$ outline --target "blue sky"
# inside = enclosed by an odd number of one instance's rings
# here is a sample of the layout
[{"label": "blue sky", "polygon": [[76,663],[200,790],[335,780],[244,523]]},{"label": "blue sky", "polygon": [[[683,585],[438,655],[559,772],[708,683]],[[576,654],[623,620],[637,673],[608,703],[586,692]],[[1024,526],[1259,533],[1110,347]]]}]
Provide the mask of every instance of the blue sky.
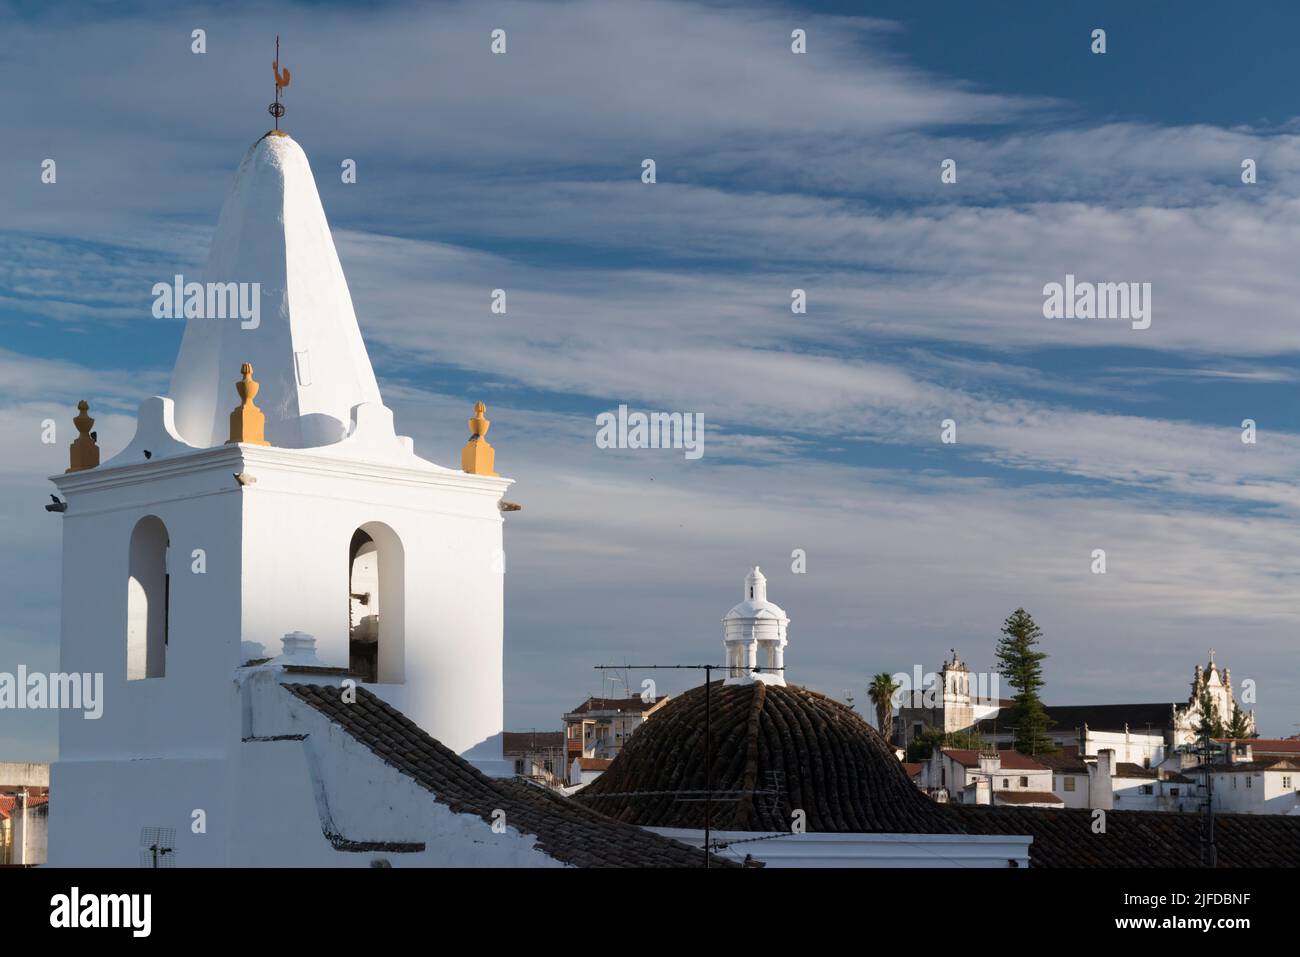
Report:
[{"label": "blue sky", "polygon": [[[472,400],[488,401],[499,470],[518,481],[507,526],[507,727],[544,728],[601,685],[594,663],[720,658],[720,621],[756,561],[791,618],[789,677],[826,693],[861,692],[873,672],[936,667],[950,646],[986,669],[1002,618],[1024,604],[1046,630],[1048,703],[1183,700],[1194,664],[1214,647],[1238,680],[1255,679],[1263,732],[1295,734],[1300,704],[1295,658],[1300,446],[1294,241],[1300,229],[1293,38],[1300,12],[1280,2],[1229,13],[1212,4],[893,3],[736,5],[660,1],[628,3],[93,5],[0,4],[0,82],[23,93],[0,108],[0,423],[9,616],[0,625],[0,670],[57,665],[58,520],[38,509],[67,448],[39,444],[41,419],[68,420],[77,398],[91,398],[109,451],[128,442],[135,405],[165,388],[182,329],[149,316],[152,283],[201,269],[225,189],[243,152],[265,129],[274,33],[294,76],[284,123],[310,157],[386,401],[427,458],[454,463]],[[595,449],[594,414],[621,404],[705,415],[706,455]],[[1094,282],[1152,282],[1153,325],[1042,318],[1042,286],[1069,273]],[[0,755],[50,757],[52,721],[0,712]],[[487,292],[508,289],[509,315],[489,315]],[[790,289],[808,290],[809,314],[790,314]],[[487,35],[505,27],[509,53],[491,56]],[[1107,575],[1089,573],[1092,549],[1107,549]],[[939,443],[942,419],[957,421],[958,444]],[[808,54],[789,52],[793,28],[807,30]],[[791,574],[792,549],[808,551],[808,574]],[[43,158],[58,162],[58,183],[39,183]],[[1258,421],[1259,442],[1240,443],[1242,419]],[[190,53],[192,29],[207,30],[207,54]],[[643,158],[656,159],[658,183],[639,182]],[[1242,159],[1258,162],[1258,184],[1241,183]],[[939,164],[956,159],[958,183],[940,183]],[[1095,27],[1107,30],[1107,54],[1089,52]],[[341,183],[342,160],[357,161],[357,183]]]}]

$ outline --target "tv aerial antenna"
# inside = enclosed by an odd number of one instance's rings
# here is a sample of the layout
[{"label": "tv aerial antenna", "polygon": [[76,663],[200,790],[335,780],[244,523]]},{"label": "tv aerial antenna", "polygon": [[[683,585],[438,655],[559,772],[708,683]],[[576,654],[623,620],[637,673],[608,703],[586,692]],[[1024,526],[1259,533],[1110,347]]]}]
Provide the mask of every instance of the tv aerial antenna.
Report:
[{"label": "tv aerial antenna", "polygon": [[146,826],[141,829],[140,850],[141,868],[175,868],[175,828]]}]

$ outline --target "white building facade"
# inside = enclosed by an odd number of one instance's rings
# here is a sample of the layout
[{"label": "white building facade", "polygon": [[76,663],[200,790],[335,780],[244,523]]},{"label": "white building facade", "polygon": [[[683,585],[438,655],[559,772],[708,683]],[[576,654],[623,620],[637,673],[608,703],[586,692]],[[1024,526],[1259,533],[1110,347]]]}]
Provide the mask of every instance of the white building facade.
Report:
[{"label": "white building facade", "polygon": [[[241,691],[236,670],[279,655],[285,633],[307,633],[324,668],[349,669],[358,641],[375,646],[368,689],[491,775],[510,774],[501,752],[503,701],[503,546],[501,500],[509,479],[439,466],[416,454],[412,439],[396,434],[392,412],[382,403],[305,154],[288,135],[268,134],[247,152],[223,208],[207,269],[208,282],[258,284],[261,322],[189,317],[169,396],[155,396],[141,404],[134,438],[113,460],[52,478],[64,500],[61,670],[104,675],[104,710],[98,721],[69,710],[61,713],[59,761],[52,767],[51,863],[122,861],[123,843],[136,844],[141,823],[187,825],[192,812],[202,811],[212,838],[190,849],[203,862],[234,863],[237,853],[197,852],[236,842],[236,821],[250,818],[239,774],[252,699]],[[240,440],[231,413],[254,415],[265,409],[265,438],[253,429]],[[253,412],[235,388],[245,362],[253,365],[242,381],[261,383]],[[98,811],[108,793],[119,817],[109,826]],[[353,621],[359,594],[371,613]],[[450,448],[465,434],[449,422]]]}]

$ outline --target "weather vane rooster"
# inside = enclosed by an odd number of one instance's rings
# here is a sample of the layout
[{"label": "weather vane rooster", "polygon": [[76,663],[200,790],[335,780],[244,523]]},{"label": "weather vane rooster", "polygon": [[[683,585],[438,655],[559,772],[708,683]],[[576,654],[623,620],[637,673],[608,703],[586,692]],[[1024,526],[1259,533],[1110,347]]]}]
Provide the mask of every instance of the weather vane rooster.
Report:
[{"label": "weather vane rooster", "polygon": [[276,45],[276,56],[273,66],[275,81],[275,102],[268,107],[268,111],[275,119],[275,129],[278,130],[278,121],[285,113],[285,107],[280,102],[280,94],[282,89],[287,88],[290,84],[290,72],[287,67],[281,71],[279,63],[279,38],[277,34]]}]

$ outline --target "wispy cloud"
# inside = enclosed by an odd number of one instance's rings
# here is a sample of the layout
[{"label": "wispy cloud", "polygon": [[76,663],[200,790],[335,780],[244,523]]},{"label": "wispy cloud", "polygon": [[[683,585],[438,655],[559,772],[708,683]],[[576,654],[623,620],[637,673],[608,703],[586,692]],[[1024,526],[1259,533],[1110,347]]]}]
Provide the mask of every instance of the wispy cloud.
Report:
[{"label": "wispy cloud", "polygon": [[[294,77],[286,125],[309,152],[386,398],[424,454],[454,464],[471,400],[488,398],[499,465],[525,509],[508,517],[508,721],[543,728],[585,693],[596,661],[692,658],[719,650],[718,624],[748,563],[763,562],[793,619],[791,659],[799,680],[833,693],[882,669],[934,664],[953,643],[980,664],[1005,613],[1024,603],[1048,628],[1052,699],[1181,698],[1189,663],[1216,644],[1240,676],[1258,676],[1266,727],[1300,699],[1292,672],[1300,433],[1269,424],[1255,446],[1241,444],[1239,421],[1296,377],[1298,280],[1289,249],[1300,224],[1300,139],[1294,127],[1226,128],[1095,119],[1046,96],[994,93],[919,69],[900,54],[900,27],[880,20],[658,0],[613,5],[582,2],[284,7],[278,22]],[[50,656],[58,589],[57,518],[44,513],[45,475],[63,470],[74,401],[92,398],[107,453],[128,441],[136,402],[166,387],[165,331],[148,316],[151,283],[200,267],[225,188],[245,146],[264,130],[269,57],[260,7],[240,5],[162,17],[132,9],[105,16],[7,12],[0,81],[26,94],[6,104],[0,169],[1,446],[0,515],[11,535],[0,576],[23,585],[0,636],[0,660]],[[706,457],[596,450],[593,414],[622,402],[706,415]],[[1043,319],[1042,286],[1069,273],[1086,280],[1152,282],[1153,326]],[[1231,388],[1231,409],[1173,402],[1188,389]],[[808,29],[812,54],[789,54],[792,27]],[[507,28],[510,54],[490,56],[488,31]],[[794,547],[809,550],[808,575],[788,573]],[[189,53],[192,26],[208,30],[208,54]],[[958,184],[939,183],[939,161],[957,159]],[[64,430],[53,447],[38,440],[45,417]],[[58,184],[40,184],[39,162],[58,160]],[[1107,549],[1108,575],[1089,573],[1092,549]],[[1242,158],[1258,161],[1259,184],[1240,183]],[[508,314],[488,312],[493,288],[508,291]],[[638,180],[645,157],[658,162],[658,184]],[[957,421],[957,445],[938,441],[944,418]],[[808,314],[790,312],[794,287],[808,292]],[[358,161],[357,184],[340,183],[343,159]],[[47,70],[54,17],[61,68]],[[151,360],[122,353],[148,338]]]}]

